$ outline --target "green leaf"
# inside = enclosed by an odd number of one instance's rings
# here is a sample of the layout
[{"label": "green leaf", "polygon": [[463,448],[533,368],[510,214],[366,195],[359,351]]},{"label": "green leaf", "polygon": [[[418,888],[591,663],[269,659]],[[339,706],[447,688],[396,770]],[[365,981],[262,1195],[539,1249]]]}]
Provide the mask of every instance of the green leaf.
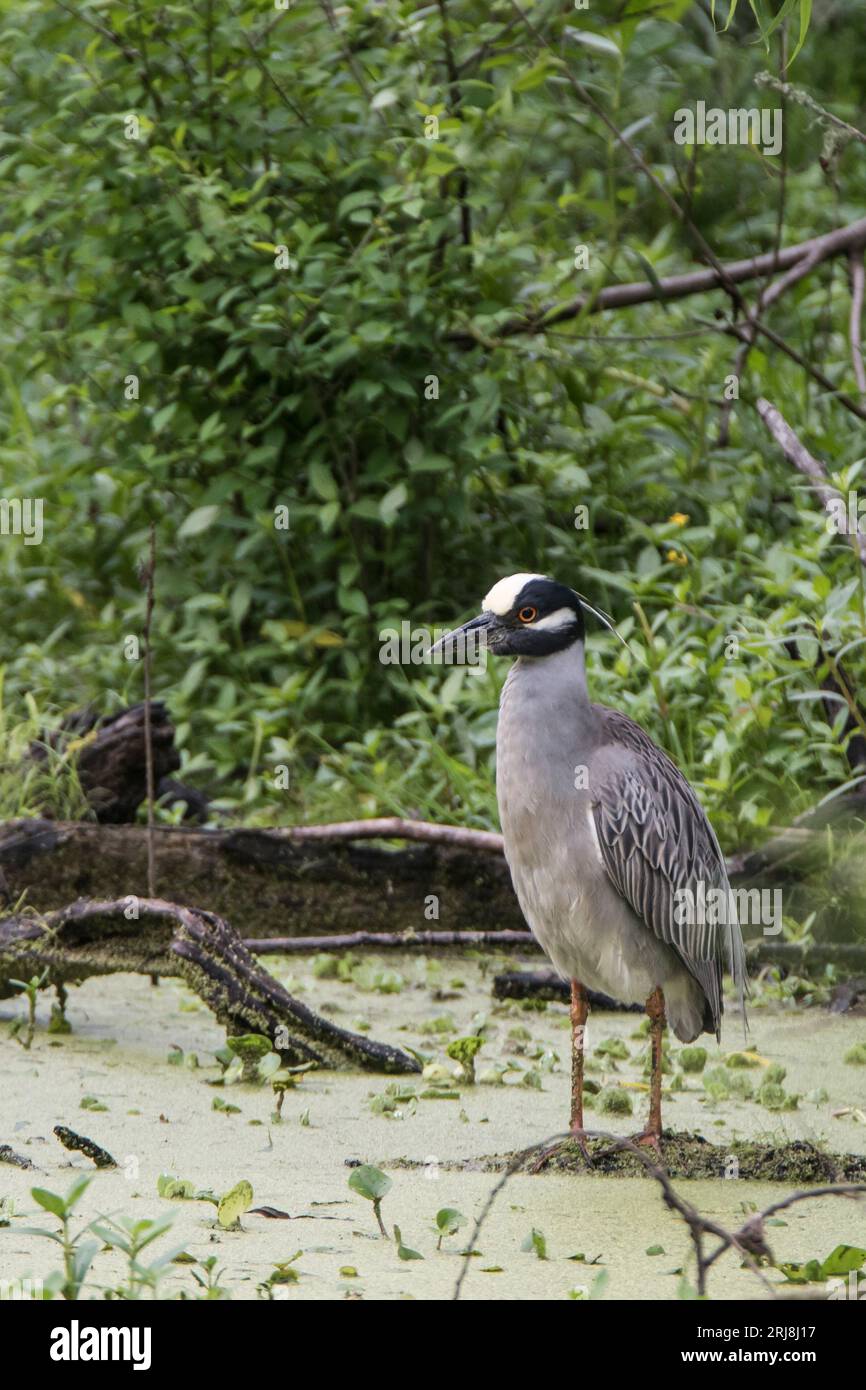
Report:
[{"label": "green leaf", "polygon": [[211,526],[219,514],[220,508],[213,504],[196,508],[187,515],[178,530],[177,534],[179,539],[184,539],[200,534]]},{"label": "green leaf", "polygon": [[577,29],[571,26],[566,26],[565,32],[570,39],[600,54],[620,60],[622,56],[619,48],[615,42],[610,38],[587,29]]},{"label": "green leaf", "polygon": [[546,1238],[541,1230],[533,1227],[529,1234],[524,1240],[521,1246],[521,1250],[525,1252],[534,1252],[540,1260],[547,1260],[547,1249]]},{"label": "green leaf", "polygon": [[217,1214],[218,1224],[224,1229],[229,1229],[238,1225],[241,1217],[251,1206],[254,1194],[251,1184],[245,1180],[241,1180],[228,1192],[219,1199]]},{"label": "green leaf", "polygon": [[322,500],[326,502],[332,502],[337,500],[339,495],[336,483],[329,469],[319,461],[314,461],[309,464],[308,474],[310,485],[314,493]]},{"label": "green leaf", "polygon": [[823,1262],[821,1268],[822,1275],[826,1277],[838,1275],[844,1275],[852,1271],[861,1269],[866,1261],[866,1249],[845,1244],[841,1244],[835,1248]]},{"label": "green leaf", "polygon": [[409,495],[407,485],[401,482],[389,490],[381,500],[379,504],[379,511],[381,518],[387,525],[391,525],[395,521],[400,510],[406,505]]},{"label": "green leaf", "polygon": [[352,1170],[348,1182],[349,1188],[370,1201],[380,1201],[392,1187],[392,1181],[388,1175],[371,1165],[363,1164]]},{"label": "green leaf", "polygon": [[421,1260],[425,1257],[418,1252],[411,1248],[404,1245],[399,1227],[394,1225],[394,1236],[397,1247],[398,1258],[403,1261]]},{"label": "green leaf", "polygon": [[437,1227],[443,1235],[452,1235],[467,1224],[467,1219],[458,1209],[444,1208],[438,1211],[435,1218]]},{"label": "green leaf", "polygon": [[31,1189],[31,1197],[44,1209],[61,1218],[66,1214],[67,1206],[65,1198],[46,1189],[35,1187]]}]

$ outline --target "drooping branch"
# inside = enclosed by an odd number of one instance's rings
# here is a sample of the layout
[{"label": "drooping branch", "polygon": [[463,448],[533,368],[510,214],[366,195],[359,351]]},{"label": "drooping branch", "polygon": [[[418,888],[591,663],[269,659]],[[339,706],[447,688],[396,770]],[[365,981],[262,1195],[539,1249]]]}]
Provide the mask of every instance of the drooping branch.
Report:
[{"label": "drooping branch", "polygon": [[258,1033],[267,1036],[276,1050],[293,1064],[312,1062],[329,1069],[357,1066],[390,1073],[417,1073],[418,1061],[397,1048],[346,1031],[299,1002],[259,965],[231,925],[214,913],[158,899],[126,898],[106,901],[82,899],[43,918],[21,913],[0,921],[0,999],[17,994],[20,988],[11,981],[40,977],[44,987],[78,983],[89,977],[124,972],[181,977],[201,998],[230,1033]]},{"label": "drooping branch", "polygon": [[[738,284],[789,270],[807,258],[811,261],[810,269],[826,260],[866,245],[866,217],[848,225],[789,247],[734,262],[722,263],[724,275],[712,265],[676,276],[660,277],[656,282],[644,281],[608,286],[597,291],[579,295],[562,304],[543,306],[531,315],[512,318],[495,329],[497,341],[519,334],[541,332],[559,323],[573,319],[584,313],[598,313],[661,300],[668,302],[724,287],[726,281]],[[451,332],[448,340],[465,344],[476,341],[467,329]]]},{"label": "drooping branch", "polygon": [[[789,461],[811,481],[814,490],[829,516],[833,516],[840,504],[846,506],[842,495],[829,481],[826,467],[809,452],[790,427],[776,407],[765,398],[761,397],[756,404],[757,411],[766,427]],[[862,564],[866,567],[866,538],[858,529],[851,539]]]},{"label": "drooping branch", "polygon": [[820,105],[805,89],[781,80],[768,72],[764,72],[756,75],[755,80],[756,85],[771,88],[783,96],[810,110],[821,122],[834,128],[850,140],[866,144],[866,133],[837,116]]}]

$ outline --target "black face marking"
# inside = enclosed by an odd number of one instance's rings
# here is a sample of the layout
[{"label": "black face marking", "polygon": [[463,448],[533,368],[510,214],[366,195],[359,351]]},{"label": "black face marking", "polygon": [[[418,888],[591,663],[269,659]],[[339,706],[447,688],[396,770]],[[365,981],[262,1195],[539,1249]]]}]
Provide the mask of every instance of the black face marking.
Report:
[{"label": "black face marking", "polygon": [[[505,614],[497,617],[487,636],[487,644],[490,651],[495,654],[543,657],[563,650],[585,637],[582,605],[574,591],[556,581],[540,578],[534,578],[525,584],[516,597],[511,609]],[[550,630],[538,625],[544,618],[567,609],[572,619]],[[530,619],[533,609],[535,616]]]}]

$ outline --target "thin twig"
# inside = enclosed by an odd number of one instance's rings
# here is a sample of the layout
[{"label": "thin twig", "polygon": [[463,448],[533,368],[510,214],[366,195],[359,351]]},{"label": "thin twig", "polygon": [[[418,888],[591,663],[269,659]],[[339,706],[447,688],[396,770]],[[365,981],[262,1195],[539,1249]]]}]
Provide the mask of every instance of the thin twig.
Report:
[{"label": "thin twig", "polygon": [[149,530],[149,558],[143,576],[146,589],[146,607],[144,629],[144,729],[145,749],[148,835],[147,840],[147,866],[148,896],[156,899],[155,852],[154,825],[155,788],[151,712],[151,688],[152,666],[151,635],[154,600],[155,562],[155,523],[151,522]]},{"label": "thin twig", "polygon": [[[764,287],[759,295],[754,309],[749,315],[749,321],[745,331],[740,338],[740,343],[732,368],[733,375],[739,380],[743,373],[759,330],[759,320],[762,313],[790,287],[809,274],[819,262],[813,250],[809,255],[797,263],[775,281]],[[730,419],[734,401],[728,398],[724,403],[717,443],[719,447],[726,447],[729,435]]]},{"label": "thin twig", "polygon": [[820,120],[843,132],[850,139],[866,144],[866,134],[860,130],[824,108],[804,89],[780,80],[768,72],[764,72],[757,75],[754,80],[757,85],[771,88],[779,92],[783,97],[788,98],[812,111]]},{"label": "thin twig", "polygon": [[849,334],[854,372],[860,394],[866,396],[866,369],[864,365],[861,343],[861,333],[864,296],[864,284],[866,277],[862,248],[852,248],[849,252],[849,263],[851,278],[852,294],[849,321]]}]

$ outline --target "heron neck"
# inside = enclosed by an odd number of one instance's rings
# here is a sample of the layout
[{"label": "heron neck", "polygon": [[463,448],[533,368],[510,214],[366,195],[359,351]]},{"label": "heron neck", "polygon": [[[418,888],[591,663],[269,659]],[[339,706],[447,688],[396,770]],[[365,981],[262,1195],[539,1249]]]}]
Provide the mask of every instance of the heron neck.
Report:
[{"label": "heron neck", "polygon": [[519,656],[514,667],[514,677],[527,693],[531,693],[539,711],[547,707],[552,708],[565,701],[576,704],[589,711],[590,703],[587,686],[584,643],[578,640],[557,653],[543,657]]}]

